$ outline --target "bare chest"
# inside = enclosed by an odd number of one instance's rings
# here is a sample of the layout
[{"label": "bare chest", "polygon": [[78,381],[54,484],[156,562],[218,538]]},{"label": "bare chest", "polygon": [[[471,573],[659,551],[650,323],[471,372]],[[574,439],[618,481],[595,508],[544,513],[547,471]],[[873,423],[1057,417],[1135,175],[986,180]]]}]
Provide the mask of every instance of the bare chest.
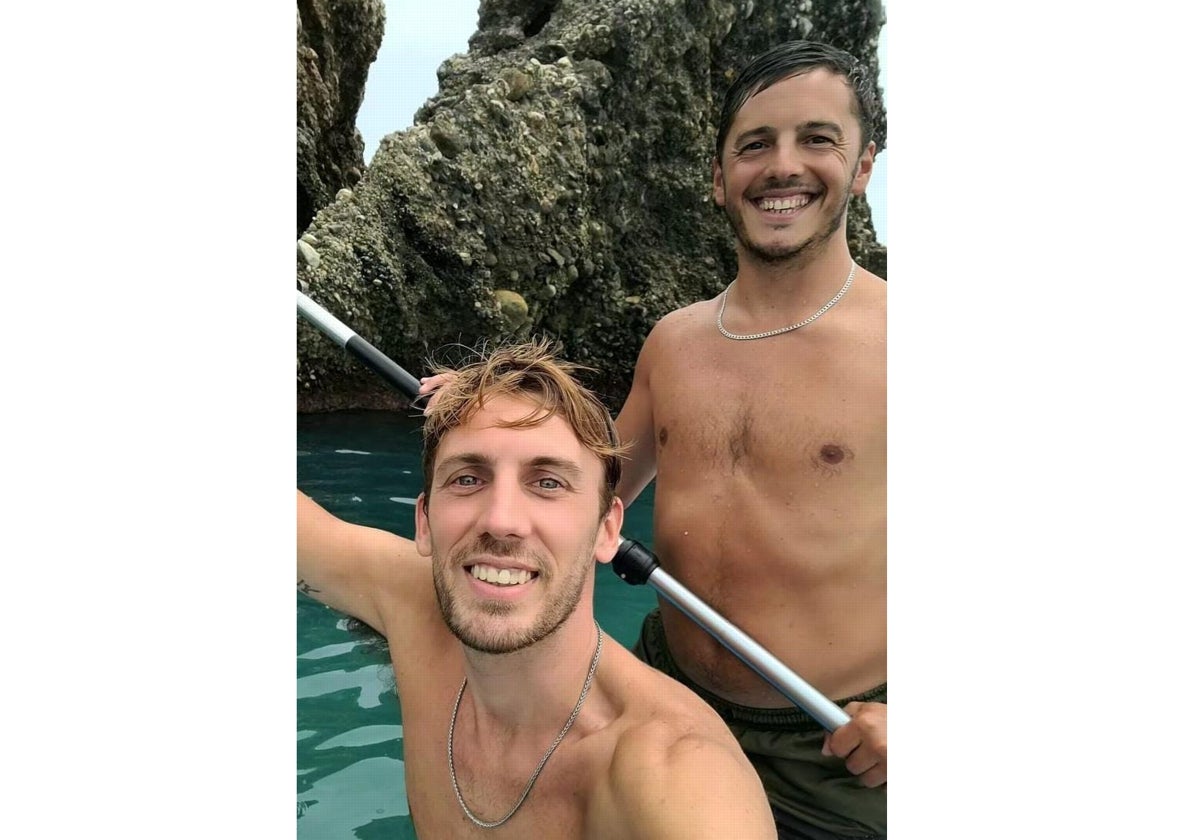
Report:
[{"label": "bare chest", "polygon": [[867,342],[819,342],[788,334],[759,342],[703,341],[666,355],[650,379],[659,473],[668,480],[675,469],[730,474],[744,472],[766,477],[776,472],[825,475],[853,470],[882,457],[886,438],[886,374],[882,348]]},{"label": "bare chest", "polygon": [[[412,819],[420,837],[455,838],[477,838],[584,837],[589,795],[587,780],[590,761],[587,751],[565,742],[554,751],[535,780],[533,776],[542,753],[540,746],[537,755],[488,756],[481,754],[460,730],[456,731],[454,750],[454,776],[458,790],[451,781],[448,747],[448,732],[453,695],[446,705],[432,703],[426,708],[405,706],[405,777]],[[488,829],[477,826],[467,814],[467,809],[481,822],[494,822],[512,814],[500,827]],[[534,782],[527,795],[522,796],[532,778]]]}]

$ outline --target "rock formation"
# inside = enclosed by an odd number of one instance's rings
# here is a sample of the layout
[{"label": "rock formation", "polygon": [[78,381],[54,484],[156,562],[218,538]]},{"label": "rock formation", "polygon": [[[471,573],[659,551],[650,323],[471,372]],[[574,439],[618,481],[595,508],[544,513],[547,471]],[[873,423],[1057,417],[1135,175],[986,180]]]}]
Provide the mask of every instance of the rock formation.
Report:
[{"label": "rock formation", "polygon": [[[447,344],[477,345],[480,340],[548,333],[563,342],[566,357],[598,370],[587,378],[615,411],[624,397],[642,341],[657,319],[674,308],[718,294],[737,271],[729,224],[710,198],[715,115],[732,74],[752,56],[783,40],[805,37],[832,42],[875,64],[883,11],[876,0],[484,0],[468,53],[450,56],[437,71],[441,90],[418,111],[413,128],[386,136],[361,180],[318,211],[298,246],[298,280],[313,298],[418,377],[426,371],[426,360]],[[402,401],[307,323],[298,324],[298,410],[307,411],[354,407],[397,407]],[[877,243],[865,199],[854,200],[849,225],[852,252],[862,264],[885,277],[887,251]],[[875,138],[881,151],[886,139],[886,123]]]},{"label": "rock formation", "polygon": [[378,53],[384,30],[384,9],[382,0],[298,0],[297,29],[297,237],[309,226],[317,210],[331,202],[339,189],[353,186],[362,177],[364,144],[355,122],[363,99],[369,67]]}]

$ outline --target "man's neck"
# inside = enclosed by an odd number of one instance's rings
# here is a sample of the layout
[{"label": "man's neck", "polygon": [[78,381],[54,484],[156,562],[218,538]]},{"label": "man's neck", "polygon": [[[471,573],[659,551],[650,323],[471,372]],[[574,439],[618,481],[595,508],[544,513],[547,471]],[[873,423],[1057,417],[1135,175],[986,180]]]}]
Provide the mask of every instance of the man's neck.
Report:
[{"label": "man's neck", "polygon": [[557,733],[577,702],[596,651],[597,629],[589,611],[579,610],[553,633],[530,647],[510,654],[487,654],[465,648],[467,688],[478,725],[500,735],[520,732],[522,737],[539,737],[548,732]]},{"label": "man's neck", "polygon": [[824,304],[843,287],[853,263],[848,246],[844,239],[837,243],[831,243],[818,254],[801,254],[789,260],[770,263],[746,252],[739,246],[739,268],[736,280],[736,289],[726,305],[740,310],[748,319],[769,318],[782,315],[791,320],[799,320]]}]

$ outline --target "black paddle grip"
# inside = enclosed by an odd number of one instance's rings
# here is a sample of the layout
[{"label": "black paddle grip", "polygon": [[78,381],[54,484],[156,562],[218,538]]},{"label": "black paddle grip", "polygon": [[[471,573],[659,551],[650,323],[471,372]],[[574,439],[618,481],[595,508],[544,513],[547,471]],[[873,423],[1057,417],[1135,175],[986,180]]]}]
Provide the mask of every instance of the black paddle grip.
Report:
[{"label": "black paddle grip", "polygon": [[620,544],[612,562],[613,569],[621,579],[632,585],[641,585],[646,583],[651,573],[659,567],[658,560],[651,551],[633,539],[624,538]]},{"label": "black paddle grip", "polygon": [[376,348],[355,334],[346,343],[346,350],[355,356],[367,366],[373,370],[399,391],[408,399],[411,406],[416,409],[423,409],[427,399],[427,395],[419,395],[420,382]]}]

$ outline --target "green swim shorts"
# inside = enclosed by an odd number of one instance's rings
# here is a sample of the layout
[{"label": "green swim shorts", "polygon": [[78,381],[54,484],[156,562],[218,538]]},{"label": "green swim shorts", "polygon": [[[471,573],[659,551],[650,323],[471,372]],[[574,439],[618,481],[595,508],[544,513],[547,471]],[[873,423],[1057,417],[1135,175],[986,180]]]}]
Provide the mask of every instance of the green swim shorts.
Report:
[{"label": "green swim shorts", "polygon": [[[845,768],[843,759],[821,755],[825,729],[800,709],[758,709],[730,703],[695,684],[682,673],[668,650],[660,612],[655,608],[644,620],[641,636],[632,650],[639,658],[688,687],[708,703],[728,725],[762,779],[782,839],[825,840],[886,838],[886,785],[867,789]],[[886,703],[886,683],[863,694],[835,701],[841,707],[853,701]]]}]

